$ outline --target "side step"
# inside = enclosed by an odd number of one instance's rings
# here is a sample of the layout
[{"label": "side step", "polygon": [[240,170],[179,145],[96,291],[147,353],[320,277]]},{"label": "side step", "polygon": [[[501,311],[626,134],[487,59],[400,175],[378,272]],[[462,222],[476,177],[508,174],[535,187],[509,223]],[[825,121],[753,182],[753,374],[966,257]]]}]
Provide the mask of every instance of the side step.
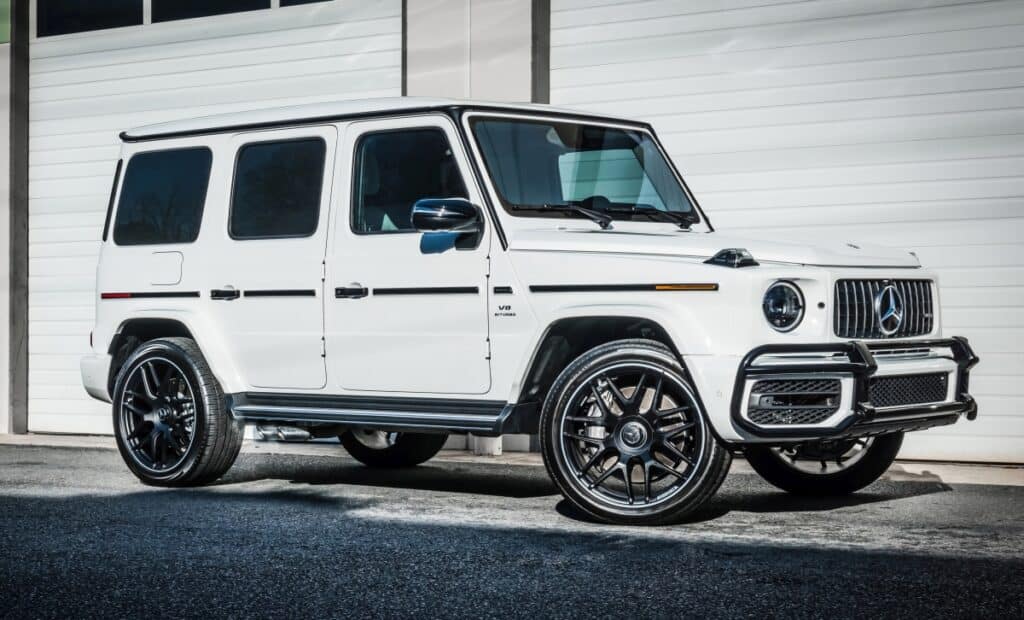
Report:
[{"label": "side step", "polygon": [[536,432],[536,428],[528,423],[537,407],[535,403],[516,405],[501,401],[380,397],[366,397],[247,392],[226,395],[227,405],[235,419],[267,425],[332,424],[392,431],[470,433],[483,436],[497,436],[505,433]]}]

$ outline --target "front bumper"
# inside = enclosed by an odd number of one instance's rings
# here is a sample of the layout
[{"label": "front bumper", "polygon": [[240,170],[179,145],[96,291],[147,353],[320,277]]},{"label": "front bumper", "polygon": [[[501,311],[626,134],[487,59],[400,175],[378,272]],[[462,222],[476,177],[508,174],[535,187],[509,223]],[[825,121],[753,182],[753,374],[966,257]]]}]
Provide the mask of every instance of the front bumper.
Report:
[{"label": "front bumper", "polygon": [[[787,440],[838,438],[917,430],[954,423],[963,415],[972,420],[977,416],[977,405],[968,392],[969,373],[979,360],[964,337],[937,340],[866,342],[858,341],[822,344],[786,345],[766,345],[750,351],[742,360],[738,369],[730,407],[731,418],[735,425],[757,438]],[[819,424],[755,424],[747,414],[753,383],[766,376],[774,379],[827,377],[841,380],[842,399],[834,414]],[[906,376],[935,371],[949,374],[949,391],[942,401],[879,407],[871,402],[870,382],[873,377]]]}]

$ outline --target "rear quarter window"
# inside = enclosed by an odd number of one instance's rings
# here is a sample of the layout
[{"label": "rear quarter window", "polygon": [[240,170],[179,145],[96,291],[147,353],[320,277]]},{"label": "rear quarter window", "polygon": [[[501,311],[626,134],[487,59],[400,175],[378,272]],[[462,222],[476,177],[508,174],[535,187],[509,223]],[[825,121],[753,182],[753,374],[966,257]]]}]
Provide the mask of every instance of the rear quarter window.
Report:
[{"label": "rear quarter window", "polygon": [[209,179],[212,154],[207,147],[188,148],[138,153],[129,160],[125,173],[114,228],[114,242],[118,245],[138,245],[191,243],[198,237]]}]

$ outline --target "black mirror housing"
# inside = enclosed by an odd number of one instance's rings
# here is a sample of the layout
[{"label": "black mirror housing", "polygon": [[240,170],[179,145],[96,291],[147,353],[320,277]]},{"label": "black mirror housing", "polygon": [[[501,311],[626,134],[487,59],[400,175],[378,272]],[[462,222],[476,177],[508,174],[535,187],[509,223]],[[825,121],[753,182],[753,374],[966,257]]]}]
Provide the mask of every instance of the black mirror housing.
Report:
[{"label": "black mirror housing", "polygon": [[411,222],[413,227],[420,232],[449,232],[472,233],[482,230],[483,223],[480,208],[464,198],[428,198],[417,200],[412,209]]}]

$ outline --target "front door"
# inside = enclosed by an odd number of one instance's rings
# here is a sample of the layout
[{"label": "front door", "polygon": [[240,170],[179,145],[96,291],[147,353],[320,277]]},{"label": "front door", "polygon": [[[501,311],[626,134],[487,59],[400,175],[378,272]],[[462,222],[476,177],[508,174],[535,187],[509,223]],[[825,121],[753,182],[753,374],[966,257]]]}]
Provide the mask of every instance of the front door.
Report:
[{"label": "front door", "polygon": [[348,391],[436,394],[485,394],[490,388],[487,307],[487,278],[491,225],[470,245],[453,246],[454,235],[443,233],[422,234],[412,229],[410,217],[413,204],[420,198],[466,197],[477,205],[482,203],[453,124],[441,114],[351,124],[340,142],[339,186],[351,191],[339,191],[327,261],[325,328],[329,379],[335,387]]}]

